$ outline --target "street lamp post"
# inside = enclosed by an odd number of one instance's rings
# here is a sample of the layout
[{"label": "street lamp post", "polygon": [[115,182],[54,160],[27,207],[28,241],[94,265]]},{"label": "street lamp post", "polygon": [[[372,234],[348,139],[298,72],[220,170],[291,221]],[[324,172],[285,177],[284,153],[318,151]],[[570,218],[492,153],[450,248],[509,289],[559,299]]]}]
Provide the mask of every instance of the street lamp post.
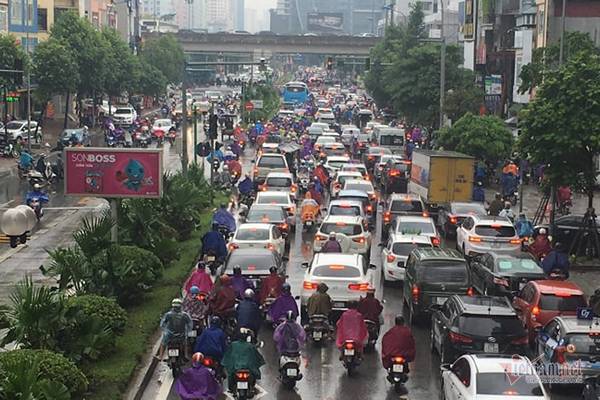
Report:
[{"label": "street lamp post", "polygon": [[444,120],[444,108],[445,86],[445,67],[446,49],[446,45],[444,29],[444,4],[443,0],[440,0],[441,9],[441,22],[440,37],[441,41],[440,78],[440,97],[439,101],[440,111],[439,120],[439,124],[440,130],[443,126]]},{"label": "street lamp post", "polygon": [[[29,152],[31,152],[31,87],[30,72],[30,68],[27,68],[27,75],[26,79],[27,83],[27,147]],[[26,1],[25,8],[26,12],[25,17],[26,25],[26,51],[29,56],[30,54],[30,39],[29,35],[30,25],[30,17],[29,0]]]}]

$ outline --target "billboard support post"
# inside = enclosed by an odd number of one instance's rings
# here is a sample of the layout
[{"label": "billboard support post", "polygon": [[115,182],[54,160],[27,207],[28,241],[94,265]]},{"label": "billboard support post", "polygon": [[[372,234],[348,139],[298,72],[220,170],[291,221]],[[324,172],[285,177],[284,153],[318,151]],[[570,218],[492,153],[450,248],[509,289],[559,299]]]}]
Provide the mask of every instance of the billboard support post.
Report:
[{"label": "billboard support post", "polygon": [[114,198],[109,199],[110,207],[111,217],[113,221],[113,225],[111,229],[111,242],[115,244],[119,243],[118,242],[118,199]]}]

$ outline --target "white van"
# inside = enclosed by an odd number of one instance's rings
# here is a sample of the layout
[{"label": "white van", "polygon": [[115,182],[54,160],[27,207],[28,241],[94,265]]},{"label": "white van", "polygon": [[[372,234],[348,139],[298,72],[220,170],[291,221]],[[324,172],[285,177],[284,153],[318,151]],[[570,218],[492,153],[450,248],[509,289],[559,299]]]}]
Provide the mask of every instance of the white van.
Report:
[{"label": "white van", "polygon": [[394,153],[404,153],[405,135],[405,130],[402,128],[396,128],[388,127],[386,128],[378,129],[378,132],[376,140],[376,146],[388,148]]}]

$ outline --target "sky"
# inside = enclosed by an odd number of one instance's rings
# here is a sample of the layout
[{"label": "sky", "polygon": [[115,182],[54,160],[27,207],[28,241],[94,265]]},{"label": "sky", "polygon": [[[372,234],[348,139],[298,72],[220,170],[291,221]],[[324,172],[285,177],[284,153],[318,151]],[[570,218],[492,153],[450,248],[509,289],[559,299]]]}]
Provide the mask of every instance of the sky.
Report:
[{"label": "sky", "polygon": [[[245,7],[247,11],[246,22],[246,29],[252,33],[255,33],[262,30],[269,30],[269,17],[268,10],[276,7],[277,0],[245,0]],[[250,10],[254,10],[256,12],[249,13]]]}]

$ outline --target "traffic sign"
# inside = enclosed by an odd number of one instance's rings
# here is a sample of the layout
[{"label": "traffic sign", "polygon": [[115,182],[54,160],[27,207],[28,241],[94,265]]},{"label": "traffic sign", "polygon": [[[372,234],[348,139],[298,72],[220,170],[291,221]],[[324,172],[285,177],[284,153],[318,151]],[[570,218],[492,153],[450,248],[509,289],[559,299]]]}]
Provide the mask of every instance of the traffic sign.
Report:
[{"label": "traffic sign", "polygon": [[258,109],[262,109],[263,107],[263,100],[251,100],[252,105],[253,103],[253,108]]},{"label": "traffic sign", "polygon": [[253,111],[254,107],[254,104],[250,101],[246,102],[244,106],[246,111],[251,112],[249,111]]}]

